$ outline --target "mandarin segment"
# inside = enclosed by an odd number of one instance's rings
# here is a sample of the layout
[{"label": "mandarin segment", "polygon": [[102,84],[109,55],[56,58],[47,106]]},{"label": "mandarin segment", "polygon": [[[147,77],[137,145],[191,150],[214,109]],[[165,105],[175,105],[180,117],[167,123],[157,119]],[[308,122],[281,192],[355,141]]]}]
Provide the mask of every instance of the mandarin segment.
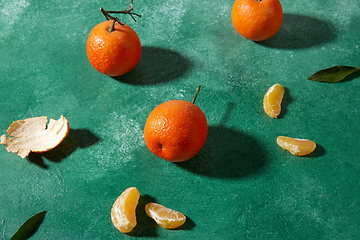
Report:
[{"label": "mandarin segment", "polygon": [[140,194],[137,188],[133,187],[130,187],[123,192],[116,200],[113,205],[111,212],[111,219],[114,225],[120,232],[127,233],[131,232],[133,228],[137,225],[136,217],[136,213],[135,213],[139,198],[140,198]]},{"label": "mandarin segment", "polygon": [[270,87],[264,97],[263,102],[263,106],[265,113],[269,116],[273,118],[277,118],[281,111],[281,103],[283,98],[284,92],[284,87],[280,84],[274,84],[274,85]]},{"label": "mandarin segment", "polygon": [[165,207],[159,204],[155,203],[149,203],[145,205],[145,210],[148,216],[155,220],[157,224],[158,224],[162,227],[168,229],[172,229],[177,228],[184,224],[186,220],[186,216],[179,212]]},{"label": "mandarin segment", "polygon": [[315,150],[316,146],[316,143],[312,141],[307,139],[303,139],[293,138],[283,136],[279,136],[277,139],[277,144],[284,149],[287,150],[293,154],[298,156],[302,156],[307,155],[311,153]]}]

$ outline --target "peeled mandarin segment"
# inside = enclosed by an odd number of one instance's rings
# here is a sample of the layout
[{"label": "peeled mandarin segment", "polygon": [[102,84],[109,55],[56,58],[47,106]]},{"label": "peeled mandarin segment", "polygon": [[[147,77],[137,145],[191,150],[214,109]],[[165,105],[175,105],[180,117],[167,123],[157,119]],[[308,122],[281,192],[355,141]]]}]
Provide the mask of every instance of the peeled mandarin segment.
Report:
[{"label": "peeled mandarin segment", "polygon": [[8,127],[7,134],[11,137],[7,137],[5,134],[1,136],[1,140],[0,144],[5,144],[8,152],[18,153],[18,156],[24,158],[28,156],[30,152],[44,152],[52,149],[59,145],[66,137],[68,134],[70,129],[68,121],[64,116],[61,116],[59,120],[50,119],[48,126],[46,126],[47,122],[47,116],[38,117],[15,121]]},{"label": "peeled mandarin segment", "polygon": [[304,139],[291,138],[289,137],[279,136],[277,139],[277,144],[284,149],[289,151],[293,154],[299,156],[303,156],[309,154],[314,151],[316,147],[316,143],[310,140]]},{"label": "peeled mandarin segment", "polygon": [[155,220],[157,224],[158,224],[162,227],[168,229],[173,229],[179,227],[184,224],[186,220],[186,216],[179,212],[172,210],[161,205],[156,203],[149,203],[145,205],[145,210],[148,216]]},{"label": "peeled mandarin segment", "polygon": [[276,117],[280,114],[281,108],[281,103],[283,98],[284,92],[284,87],[280,84],[276,84],[272,86],[268,89],[268,90],[264,97],[263,104],[264,110],[266,114],[273,118],[278,118]]},{"label": "peeled mandarin segment", "polygon": [[140,195],[138,189],[134,187],[131,187],[127,189],[118,197],[113,205],[111,212],[111,219],[114,225],[120,232],[127,233],[131,232],[133,228],[137,225],[136,217],[136,213],[135,213],[138,202]]}]

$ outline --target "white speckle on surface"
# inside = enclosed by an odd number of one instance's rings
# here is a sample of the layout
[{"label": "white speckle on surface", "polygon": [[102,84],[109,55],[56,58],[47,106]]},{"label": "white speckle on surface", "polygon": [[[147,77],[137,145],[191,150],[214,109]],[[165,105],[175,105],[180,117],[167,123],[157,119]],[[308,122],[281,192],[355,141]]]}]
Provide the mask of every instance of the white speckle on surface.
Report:
[{"label": "white speckle on surface", "polygon": [[219,10],[218,14],[219,16],[223,16],[227,17],[230,12],[231,14],[232,6],[230,5],[226,5],[224,4],[223,6],[219,7],[219,9],[217,10]]},{"label": "white speckle on surface", "polygon": [[23,10],[31,4],[26,0],[19,0],[21,1],[16,1],[6,2],[2,1],[1,5],[1,8],[0,25],[4,26],[0,32],[0,37],[2,37],[8,34],[8,30],[12,30],[12,25],[18,20],[20,15],[25,11]]},{"label": "white speckle on surface", "polygon": [[[181,38],[179,33],[179,29],[182,24],[182,17],[184,16],[185,12],[183,5],[183,1],[175,0],[160,2],[159,5],[154,6],[142,14],[147,20],[147,24],[143,27],[151,28],[157,30],[153,33],[154,39],[150,40],[152,41],[160,40],[171,41]],[[158,20],[158,16],[168,16],[169,18],[167,23],[165,28],[164,23]],[[148,23],[151,26],[147,26]]]},{"label": "white speckle on surface", "polygon": [[[338,2],[337,7],[337,11],[334,11],[333,17],[340,23],[347,25],[347,24],[351,23],[352,19],[350,14],[345,14],[343,13],[348,11],[348,9],[357,9],[359,3],[355,1],[351,2],[353,3],[348,2],[344,3],[342,2]],[[326,14],[330,13],[330,16],[332,12],[331,11]]]},{"label": "white speckle on surface", "polygon": [[179,93],[176,94],[175,97],[181,99],[179,98],[184,98],[185,97],[184,93],[187,91],[184,90],[179,90]]},{"label": "white speckle on surface", "polygon": [[[109,116],[108,121],[101,127],[105,129],[107,134],[106,139],[108,140],[99,142],[99,148],[94,148],[93,151],[94,158],[102,165],[105,167],[109,165],[117,164],[117,163],[121,164],[128,161],[132,159],[133,155],[128,153],[139,147],[144,146],[143,134],[143,130],[140,125],[140,124],[124,115],[119,115],[115,112]],[[98,151],[98,149],[106,149],[106,152]]]}]

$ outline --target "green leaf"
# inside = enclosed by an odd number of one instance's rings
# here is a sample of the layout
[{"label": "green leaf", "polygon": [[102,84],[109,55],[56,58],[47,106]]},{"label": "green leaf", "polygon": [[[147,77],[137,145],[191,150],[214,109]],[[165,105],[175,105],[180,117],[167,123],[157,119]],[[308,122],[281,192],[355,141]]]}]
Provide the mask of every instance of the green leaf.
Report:
[{"label": "green leaf", "polygon": [[43,211],[41,212],[36,214],[27,220],[17,231],[11,238],[10,240],[25,240],[31,237],[37,230],[41,224],[44,218],[47,211]]},{"label": "green leaf", "polygon": [[317,72],[308,78],[308,80],[318,81],[321,82],[334,83],[338,82],[342,80],[349,75],[360,70],[360,68],[353,67],[340,65],[341,66],[336,66],[329,68],[321,70]]}]

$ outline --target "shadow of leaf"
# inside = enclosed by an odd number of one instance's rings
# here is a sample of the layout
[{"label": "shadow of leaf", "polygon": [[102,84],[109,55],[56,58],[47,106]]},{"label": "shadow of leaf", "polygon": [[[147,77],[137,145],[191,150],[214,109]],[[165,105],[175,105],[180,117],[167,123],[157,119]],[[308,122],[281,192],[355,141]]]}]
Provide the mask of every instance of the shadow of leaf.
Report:
[{"label": "shadow of leaf", "polygon": [[208,137],[201,151],[192,159],[188,161],[175,163],[180,167],[192,172],[203,175],[220,178],[236,178],[245,176],[256,172],[265,165],[265,156],[264,151],[260,145],[256,140],[244,133],[221,126],[210,126],[208,130]]},{"label": "shadow of leaf", "polygon": [[141,57],[136,67],[131,71],[123,76],[115,77],[113,78],[119,81],[125,83],[137,85],[146,85],[157,84],[167,82],[175,79],[181,76],[187,72],[191,68],[193,64],[190,60],[178,53],[174,51],[162,48],[154,47],[143,47]]},{"label": "shadow of leaf", "polygon": [[349,82],[354,80],[360,77],[360,71],[353,73],[346,77],[341,81],[338,83],[345,82]]},{"label": "shadow of leaf", "polygon": [[322,44],[331,40],[335,37],[334,31],[334,27],[328,23],[320,19],[313,17],[303,15],[295,14],[284,14],[283,19],[282,25],[279,31],[271,38],[267,40],[257,43],[264,46],[275,48],[285,49],[289,49],[308,48],[313,46]]},{"label": "shadow of leaf", "polygon": [[53,162],[60,162],[67,157],[78,148],[84,148],[89,147],[95,144],[100,141],[100,138],[87,129],[70,129],[68,136],[55,148],[49,151],[41,153],[35,153],[31,152],[28,157],[27,160],[43,168],[49,168],[44,162],[43,157]]}]

